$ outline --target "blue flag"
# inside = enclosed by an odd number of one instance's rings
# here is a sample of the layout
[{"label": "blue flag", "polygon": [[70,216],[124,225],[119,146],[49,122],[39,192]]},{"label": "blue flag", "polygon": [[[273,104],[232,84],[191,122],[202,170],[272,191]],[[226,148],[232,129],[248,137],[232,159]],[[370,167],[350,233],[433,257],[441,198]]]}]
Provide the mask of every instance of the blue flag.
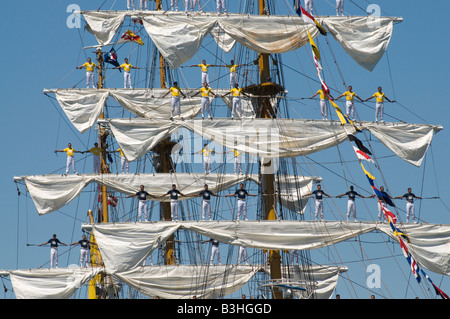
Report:
[{"label": "blue flag", "polygon": [[[117,60],[117,55],[113,47],[109,52],[105,53],[104,57],[104,61],[107,63],[109,63],[116,67],[120,66],[120,65]],[[119,71],[121,72],[121,70],[119,67]]]}]

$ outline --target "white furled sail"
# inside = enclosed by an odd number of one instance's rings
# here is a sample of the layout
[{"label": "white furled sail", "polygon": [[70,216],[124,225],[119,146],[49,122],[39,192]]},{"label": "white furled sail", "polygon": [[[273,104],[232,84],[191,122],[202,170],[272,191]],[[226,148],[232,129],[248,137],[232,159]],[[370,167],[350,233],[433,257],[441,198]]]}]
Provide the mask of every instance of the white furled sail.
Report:
[{"label": "white furled sail", "polygon": [[[449,260],[450,244],[449,238],[450,234],[450,230],[449,226],[432,224],[405,224],[399,228],[408,235],[409,239],[408,247],[414,257],[419,263],[421,265],[429,270],[439,274],[450,275],[450,262]],[[393,238],[397,240],[396,235],[392,232],[392,228],[387,224],[378,224],[378,229]]]},{"label": "white furled sail", "polygon": [[56,98],[65,114],[74,126],[82,133],[84,133],[94,125],[102,112],[103,108],[108,97],[108,92],[100,92],[96,90],[59,90],[55,95]]},{"label": "white furled sail", "polygon": [[277,194],[275,194],[277,200],[279,199],[281,204],[285,207],[302,215],[306,208],[309,198],[310,197],[303,197],[304,194],[310,193],[313,188],[313,182],[319,182],[323,179],[317,177],[301,176],[284,175],[276,178],[276,184],[278,188]]},{"label": "white furled sail", "polygon": [[[144,12],[109,12],[81,11],[88,25],[87,30],[93,34],[100,45],[108,45],[127,15],[132,15],[141,19],[148,34],[172,69],[178,67],[192,58],[200,48],[203,40],[208,34],[212,35],[222,49],[228,52],[236,42],[256,52],[272,54],[292,51],[309,43],[307,30],[313,38],[320,34],[314,25],[305,23],[299,16],[255,16],[236,14],[230,14],[223,16],[212,14],[190,17],[181,13],[148,11]],[[383,17],[326,17],[316,16],[315,18],[327,28],[346,51],[357,63],[369,70],[373,69],[385,51],[391,38],[394,21],[403,21],[399,18]]]},{"label": "white furled sail", "polygon": [[76,267],[72,268],[44,269],[15,270],[8,271],[13,287],[17,299],[68,299],[74,294],[76,290],[89,281],[95,276],[100,273],[103,269],[98,267],[86,268],[81,268]]},{"label": "white furled sail", "polygon": [[[304,267],[296,265],[292,265],[287,267],[282,267],[282,279],[279,286],[285,289],[290,289],[295,296],[300,299],[327,299],[331,298],[336,287],[340,274],[348,271],[347,267],[342,267],[323,265],[314,265],[308,266],[308,270],[305,271]],[[263,267],[263,269],[267,274],[270,274],[270,267]],[[299,289],[294,289],[297,288],[303,288],[307,290]],[[312,283],[314,287],[310,287]]]},{"label": "white furled sail", "polygon": [[[185,195],[193,195],[197,194],[204,189],[204,185],[208,184],[209,190],[213,192],[218,192],[238,184],[247,180],[256,180],[257,177],[250,175],[250,176],[231,174],[209,174],[193,173],[189,174],[185,173],[161,173],[157,174],[106,174],[70,175],[66,176],[54,175],[37,175],[33,176],[17,177],[16,180],[24,180],[27,188],[34,202],[39,215],[50,213],[66,205],[79,195],[84,188],[91,183],[96,183],[107,186],[109,188],[127,195],[134,194],[139,191],[140,185],[144,185],[146,191],[152,195],[159,196],[167,193],[171,188],[171,184],[176,184],[178,189]],[[169,197],[162,198],[149,198],[150,200],[163,201],[170,201]],[[181,201],[187,197],[180,197]]]},{"label": "white furled sail", "polygon": [[[132,113],[138,116],[151,119],[169,119],[171,114],[171,97],[161,98],[169,90],[165,89],[101,89],[97,90],[85,89],[58,89],[56,90],[44,90],[45,94],[54,93],[57,100],[70,121],[82,134],[93,126],[99,118],[107,101],[108,97],[112,97],[123,107]],[[180,101],[180,106],[181,112],[180,117],[185,118],[192,118],[197,116],[201,111],[201,97],[189,97]],[[212,95],[209,100],[212,102],[214,98]]]},{"label": "white furled sail", "polygon": [[95,36],[100,46],[101,45],[108,45],[112,40],[114,36],[117,32],[121,26],[127,14],[126,12],[96,11],[92,11],[88,13],[83,13],[83,16],[87,23],[86,29]]},{"label": "white furled sail", "polygon": [[392,36],[394,21],[400,21],[402,20],[383,17],[375,17],[371,16],[365,17],[330,17],[322,19],[323,25],[341,45],[353,60],[366,69],[372,71],[385,52]]},{"label": "white furled sail", "polygon": [[201,266],[195,265],[167,265],[163,266],[150,266],[138,267],[125,272],[119,272],[113,273],[117,278],[145,295],[153,297],[157,296],[164,299],[191,299],[194,297],[201,299],[216,299],[231,294],[239,289],[246,283],[260,270],[260,266],[240,265],[205,265]]},{"label": "white furled sail", "polygon": [[363,122],[362,128],[366,129],[395,154],[406,161],[416,166],[420,166],[435,134],[444,128],[442,126],[434,125],[425,125],[405,123],[384,123],[379,125],[372,122]]},{"label": "white furled sail", "polygon": [[[207,222],[189,221],[177,222],[96,224],[92,225],[83,225],[83,229],[92,230],[98,242],[99,248],[105,262],[105,268],[109,271],[122,271],[139,266],[151,252],[174,232],[180,229],[192,231],[228,244],[260,249],[281,250],[294,250],[317,249],[325,247],[371,232],[378,230],[395,239],[389,225],[380,223],[346,222],[335,222],[329,221],[325,223],[312,221],[211,221]],[[442,225],[407,225],[401,226],[402,230],[409,235],[414,256],[424,268],[429,269],[439,274],[450,275],[450,252],[448,240],[450,233],[450,226]]]},{"label": "white furled sail", "polygon": [[[247,153],[254,156],[278,158],[291,157],[310,154],[319,151],[338,145],[347,139],[347,135],[338,122],[307,120],[249,119],[243,119],[238,121],[229,119],[216,119],[212,121],[192,120],[181,121],[177,120],[173,121],[138,119],[110,119],[105,121],[112,131],[126,158],[131,161],[143,156],[159,142],[164,139],[170,137],[175,130],[183,127],[196,134],[231,149],[235,148],[242,153]],[[355,133],[354,128],[350,126],[346,130]]]}]

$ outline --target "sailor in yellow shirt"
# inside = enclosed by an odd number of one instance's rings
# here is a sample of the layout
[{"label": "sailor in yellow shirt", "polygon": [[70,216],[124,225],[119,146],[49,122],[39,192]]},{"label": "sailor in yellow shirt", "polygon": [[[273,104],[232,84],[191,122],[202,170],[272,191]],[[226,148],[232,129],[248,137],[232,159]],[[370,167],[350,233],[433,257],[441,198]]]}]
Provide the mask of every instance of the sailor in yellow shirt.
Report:
[{"label": "sailor in yellow shirt", "polygon": [[226,152],[226,153],[233,152],[234,154],[234,173],[237,174],[243,174],[241,163],[241,152],[234,148],[235,149]]},{"label": "sailor in yellow shirt", "polygon": [[[238,83],[235,83],[235,86],[227,93],[223,95],[223,97],[229,94],[233,94],[232,106],[231,119],[234,119],[234,116],[238,117],[239,114],[239,118],[243,117],[242,116],[241,98],[241,94],[248,97],[239,86]],[[237,115],[236,112],[238,109],[238,113]]]},{"label": "sailor in yellow shirt", "polygon": [[170,87],[169,91],[161,97],[163,98],[169,94],[170,93],[172,93],[172,101],[171,116],[170,118],[172,121],[173,117],[173,113],[175,109],[176,106],[178,111],[178,116],[182,115],[181,114],[180,105],[180,94],[182,94],[184,98],[186,97],[185,95],[178,86],[178,82],[174,82],[172,87]]},{"label": "sailor in yellow shirt", "polygon": [[326,101],[327,100],[329,95],[332,99],[333,97],[329,94],[330,93],[326,94],[323,88],[320,88],[315,94],[308,99],[310,99],[314,98],[317,95],[319,95],[320,101],[320,109],[322,117],[323,120],[327,120],[327,113],[328,115]]},{"label": "sailor in yellow shirt", "polygon": [[67,154],[67,158],[65,175],[67,175],[69,171],[70,166],[72,166],[72,169],[74,173],[78,175],[78,174],[76,171],[75,166],[74,153],[84,153],[73,149],[71,143],[68,143],[68,147],[64,149],[60,150],[55,150],[55,153],[60,152],[66,152]]},{"label": "sailor in yellow shirt", "polygon": [[202,88],[195,94],[192,96],[194,97],[200,93],[202,94],[201,110],[202,114],[202,119],[204,119],[205,115],[205,111],[206,109],[209,118],[212,119],[210,109],[210,101],[209,96],[210,92],[213,96],[217,96],[216,95],[208,86],[208,82],[204,82],[204,84]]},{"label": "sailor in yellow shirt", "polygon": [[353,101],[355,97],[359,99],[362,102],[364,102],[356,93],[352,91],[352,86],[348,86],[348,91],[345,92],[335,99],[336,100],[343,96],[347,97],[346,98],[346,110],[347,116],[354,120],[354,114],[355,108],[354,103]]},{"label": "sailor in yellow shirt", "polygon": [[98,68],[91,60],[91,58],[88,58],[87,62],[80,66],[76,67],[78,69],[82,69],[84,66],[86,69],[86,85],[88,89],[89,87],[89,83],[93,84],[92,85],[92,88],[96,88],[94,86],[94,72],[93,74],[94,68]]},{"label": "sailor in yellow shirt", "polygon": [[202,153],[203,155],[203,159],[204,173],[207,174],[211,173],[211,154],[213,154],[217,153],[209,148],[208,147],[206,142],[204,145],[204,148],[200,151],[192,154],[197,154]]},{"label": "sailor in yellow shirt", "polygon": [[202,72],[201,80],[202,86],[203,84],[203,83],[207,82],[209,86],[209,82],[208,67],[214,67],[218,65],[214,65],[206,64],[206,60],[204,60],[203,59],[202,64],[191,65],[190,67],[200,67]]},{"label": "sailor in yellow shirt", "polygon": [[231,63],[228,65],[219,65],[219,67],[228,67],[230,71],[230,88],[234,88],[236,83],[238,83],[238,77],[236,72],[237,68],[238,68],[245,65],[246,64],[235,64],[234,60],[231,60]]},{"label": "sailor in yellow shirt", "polygon": [[135,67],[129,63],[127,58],[125,58],[123,64],[119,66],[115,67],[115,69],[122,68],[123,68],[124,72],[124,88],[127,88],[127,81],[130,89],[131,87],[132,89],[131,80],[130,69],[140,69],[139,67]]},{"label": "sailor in yellow shirt", "polygon": [[119,152],[121,157],[121,169],[122,173],[129,173],[129,163],[125,157],[121,148],[118,148],[115,152]]},{"label": "sailor in yellow shirt", "polygon": [[378,87],[378,91],[374,93],[372,97],[366,99],[365,101],[368,101],[374,97],[376,97],[376,105],[375,118],[375,122],[378,122],[378,117],[380,114],[380,122],[384,122],[383,118],[384,108],[384,99],[392,103],[396,102],[397,101],[392,101],[387,98],[384,92],[382,92],[382,87]]},{"label": "sailor in yellow shirt", "polygon": [[101,172],[101,165],[100,167],[101,160],[101,156],[102,150],[98,145],[98,143],[94,143],[94,147],[82,153],[89,152],[91,152],[93,155],[93,164],[94,172],[99,173]]}]

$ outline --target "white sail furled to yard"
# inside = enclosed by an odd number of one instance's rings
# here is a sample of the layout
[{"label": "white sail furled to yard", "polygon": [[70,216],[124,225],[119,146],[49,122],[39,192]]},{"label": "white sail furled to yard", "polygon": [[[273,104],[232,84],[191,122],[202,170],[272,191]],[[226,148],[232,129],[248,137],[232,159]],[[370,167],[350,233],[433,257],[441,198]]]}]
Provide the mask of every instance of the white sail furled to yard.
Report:
[{"label": "white sail furled to yard", "polygon": [[323,179],[316,177],[302,176],[284,175],[280,175],[275,178],[275,184],[277,189],[277,193],[275,195],[275,199],[280,201],[281,205],[289,209],[298,213],[303,214],[308,202],[309,197],[303,197],[303,195],[311,192],[313,188],[313,184],[321,181]]},{"label": "white sail furled to yard", "polygon": [[[104,185],[111,189],[127,195],[134,194],[139,191],[140,185],[144,185],[146,191],[152,195],[156,196],[160,196],[167,193],[171,188],[171,184],[176,184],[179,191],[186,195],[195,195],[204,189],[204,185],[208,184],[209,190],[213,192],[218,192],[238,184],[247,180],[255,180],[258,178],[252,175],[220,174],[182,173],[159,173],[157,174],[104,174],[70,175],[65,176],[57,175],[39,175],[19,177],[14,178],[16,181],[23,180],[39,214],[42,215],[55,211],[66,205],[79,195],[84,188],[91,183],[96,183]],[[150,200],[163,201],[170,201],[170,196],[160,198],[149,198]],[[178,197],[183,200],[188,197]]]},{"label": "white sail furled to yard", "polygon": [[86,21],[87,25],[86,29],[95,36],[100,46],[101,45],[109,45],[115,35],[121,26],[124,20],[127,15],[127,12],[111,11],[91,11],[87,13],[83,13],[83,16]]},{"label": "white sail furled to yard", "polygon": [[[305,267],[297,265],[290,265],[292,266],[282,267],[282,279],[274,281],[280,288],[289,289],[298,299],[330,299],[335,290],[340,274],[348,271],[347,267],[342,267],[323,265],[313,265]],[[268,274],[270,274],[270,267],[267,266],[262,269]]]},{"label": "white sail furled to yard", "polygon": [[[400,228],[409,238],[409,242],[405,241],[409,250],[419,264],[433,272],[446,275],[450,275],[450,262],[449,258],[450,250],[450,227],[445,225],[427,224],[403,224]],[[393,232],[389,224],[379,224],[378,229],[394,239],[397,237]]]},{"label": "white sail furled to yard", "polygon": [[[149,11],[119,12],[109,12],[81,11],[88,25],[87,30],[93,34],[100,45],[110,44],[115,34],[127,15],[137,18],[142,20],[146,31],[172,69],[178,67],[192,58],[197,52],[201,46],[203,40],[209,33],[224,51],[228,52],[236,42],[256,52],[272,54],[292,51],[309,43],[307,30],[313,38],[320,34],[314,25],[306,23],[298,16],[254,15],[230,14],[221,16],[214,14],[203,14],[192,17],[182,13]],[[356,62],[368,70],[373,69],[385,51],[391,38],[394,21],[401,22],[402,18],[382,17],[326,17],[316,16],[315,18],[326,28]]]},{"label": "white sail furled to yard", "polygon": [[[174,232],[180,229],[192,231],[217,240],[223,243],[259,249],[278,250],[294,250],[317,249],[330,246],[355,237],[374,231],[380,231],[391,237],[395,238],[388,224],[375,223],[327,221],[326,223],[311,221],[211,221],[206,222],[190,221],[180,221],[178,222],[164,222],[126,223],[83,225],[83,229],[92,230],[97,240],[107,270],[113,271],[130,269],[140,265],[151,252]],[[450,252],[449,248],[450,226],[440,225],[403,225],[399,228],[410,237],[412,254],[420,262],[421,266],[440,274],[450,275]]]},{"label": "white sail furled to yard", "polygon": [[400,22],[402,19],[368,16],[352,16],[348,17],[330,17],[322,19],[323,25],[341,45],[353,60],[366,69],[372,71],[385,52],[392,36],[394,21]]},{"label": "white sail furled to yard", "polygon": [[[57,89],[53,90],[44,90],[45,94],[54,93],[57,100],[70,121],[82,134],[93,126],[99,118],[109,97],[111,97],[123,107],[132,113],[138,116],[151,119],[169,119],[171,115],[171,99],[170,95],[162,99],[162,97],[169,89],[76,89]],[[181,112],[180,117],[187,118],[192,118],[197,116],[201,111],[201,97],[197,96],[195,97],[189,96],[185,99],[181,98],[180,103]],[[195,94],[199,90],[186,90],[186,94],[188,93]],[[210,103],[215,97],[210,96]],[[176,112],[174,117],[178,117]]]},{"label": "white sail furled to yard", "polygon": [[[313,184],[319,182],[323,179],[319,177],[304,176],[282,175],[281,174],[276,176],[274,181],[276,189],[276,193],[274,194],[275,200],[285,207],[302,215],[309,201],[309,197],[302,197],[306,194],[311,192],[313,188]],[[264,196],[271,196],[269,195],[263,195]]]},{"label": "white sail furled to yard", "polygon": [[41,269],[13,270],[8,271],[17,300],[18,299],[68,299],[83,285],[88,282],[103,269],[98,267],[88,268],[81,268],[75,267],[73,268]]},{"label": "white sail furled to yard", "polygon": [[[230,149],[234,148],[241,152],[256,156],[277,158],[282,157],[293,157],[310,154],[319,151],[338,145],[347,139],[347,134],[342,128],[340,122],[298,119],[294,120],[286,119],[250,119],[234,120],[228,119],[171,121],[139,119],[109,119],[105,120],[127,159],[132,161],[143,156],[162,140],[170,137],[178,128],[185,128],[194,133]],[[350,126],[346,129],[354,133],[354,128]]]},{"label": "white sail furled to yard", "polygon": [[371,133],[383,144],[399,157],[416,166],[420,166],[435,134],[444,128],[438,125],[430,125],[403,123],[386,123],[378,124],[371,122],[362,122],[361,128],[368,130]]},{"label": "white sail furled to yard", "polygon": [[141,293],[153,297],[157,296],[164,299],[192,299],[194,296],[200,299],[216,299],[231,294],[239,289],[246,283],[260,270],[260,266],[240,265],[167,265],[163,266],[150,266],[138,267],[125,272],[117,272],[113,274],[121,281],[132,287]]}]

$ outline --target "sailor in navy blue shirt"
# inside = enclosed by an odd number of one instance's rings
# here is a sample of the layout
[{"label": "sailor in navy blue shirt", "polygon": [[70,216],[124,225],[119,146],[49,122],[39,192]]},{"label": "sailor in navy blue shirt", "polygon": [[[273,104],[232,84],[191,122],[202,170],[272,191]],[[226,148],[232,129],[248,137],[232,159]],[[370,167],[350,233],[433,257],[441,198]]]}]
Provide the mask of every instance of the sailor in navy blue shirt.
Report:
[{"label": "sailor in navy blue shirt", "polygon": [[211,252],[210,264],[212,264],[214,259],[214,256],[217,255],[218,264],[221,264],[221,262],[219,248],[219,241],[215,239],[211,239],[209,240],[208,240],[201,242],[202,244],[207,242],[211,242],[212,243]]},{"label": "sailor in navy blue shirt", "polygon": [[126,198],[133,197],[137,197],[139,201],[138,212],[138,221],[141,221],[142,216],[144,216],[144,221],[148,221],[147,216],[147,198],[150,197],[155,197],[144,190],[144,186],[140,184],[140,191],[134,194],[132,194],[126,197]]},{"label": "sailor in navy blue shirt", "polygon": [[57,238],[56,234],[53,234],[53,237],[46,242],[39,245],[40,246],[47,245],[45,244],[50,244],[51,249],[50,260],[51,264],[51,268],[57,268],[58,266],[58,244],[60,244],[66,246],[67,246],[67,244],[60,242]]},{"label": "sailor in navy blue shirt", "polygon": [[344,194],[343,194],[336,196],[336,198],[340,198],[344,196],[348,196],[347,213],[347,220],[348,222],[351,214],[352,212],[353,214],[354,220],[357,221],[356,216],[356,207],[355,202],[356,196],[358,196],[364,198],[366,198],[354,191],[354,187],[352,186],[350,186],[350,191],[349,191]]},{"label": "sailor in navy blue shirt", "polygon": [[237,220],[239,221],[240,218],[243,213],[244,220],[248,220],[247,217],[246,198],[246,196],[258,196],[248,193],[244,188],[244,186],[241,182],[240,186],[241,187],[234,192],[236,193],[225,195],[225,197],[233,196],[237,195],[238,199],[238,207]]},{"label": "sailor in navy blue shirt", "polygon": [[178,213],[179,209],[178,196],[186,196],[176,189],[176,185],[174,183],[172,186],[172,189],[170,190],[165,194],[160,197],[163,197],[169,195],[170,195],[171,203],[171,216],[172,220],[178,221]]},{"label": "sailor in navy blue shirt", "polygon": [[421,199],[423,198],[416,196],[415,196],[414,192],[413,194],[411,188],[408,188],[407,193],[406,193],[402,196],[394,197],[395,199],[399,199],[406,198],[406,221],[408,224],[409,220],[410,215],[411,216],[414,223],[418,223],[417,222],[415,219],[415,215],[414,198]]},{"label": "sailor in navy blue shirt", "polygon": [[218,196],[209,190],[207,184],[204,185],[204,190],[203,190],[195,196],[202,196],[202,218],[204,221],[206,217],[206,213],[208,213],[208,219],[211,220],[211,206],[210,204],[211,196]]},{"label": "sailor in navy blue shirt", "polygon": [[89,261],[89,250],[90,246],[92,243],[88,240],[87,239],[85,235],[83,235],[81,240],[77,242],[70,244],[70,246],[79,244],[81,248],[80,253],[80,267],[86,267],[86,266]]},{"label": "sailor in navy blue shirt", "polygon": [[[380,223],[382,220],[386,219],[386,216],[384,212],[384,209],[386,209],[387,202],[386,199],[391,200],[389,199],[393,199],[384,191],[384,187],[382,186],[381,185],[379,191],[381,195],[379,198],[377,195],[378,199],[378,218]],[[366,198],[372,198],[376,196],[376,194],[374,194]]]},{"label": "sailor in navy blue shirt", "polygon": [[331,197],[323,191],[321,189],[321,185],[317,185],[317,190],[316,190],[311,193],[305,194],[304,197],[310,196],[311,195],[315,195],[315,218],[316,222],[317,220],[319,212],[322,220],[324,219],[323,210],[323,196]]}]

